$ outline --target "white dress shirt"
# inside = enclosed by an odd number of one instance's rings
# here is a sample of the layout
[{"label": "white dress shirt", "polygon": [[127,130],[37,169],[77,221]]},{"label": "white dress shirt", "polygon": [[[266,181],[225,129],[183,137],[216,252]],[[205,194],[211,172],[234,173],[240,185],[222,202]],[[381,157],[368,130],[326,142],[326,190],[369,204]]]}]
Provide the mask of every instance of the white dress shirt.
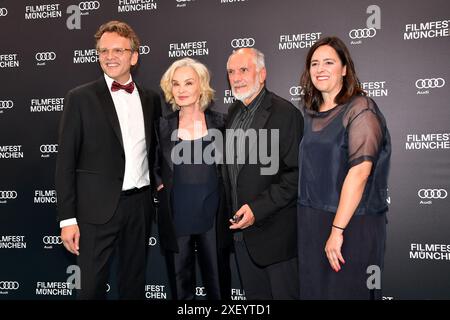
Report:
[{"label": "white dress shirt", "polygon": [[[119,120],[122,137],[125,156],[125,170],[122,190],[127,190],[135,188],[140,188],[150,184],[145,134],[144,120],[142,106],[138,90],[136,86],[132,93],[130,94],[124,90],[112,91],[111,87],[114,80],[105,74],[104,75],[105,79],[114,103],[115,109]],[[76,218],[73,218],[60,221],[60,227],[77,224]],[[130,79],[125,84],[131,83],[132,79],[130,75]]]}]

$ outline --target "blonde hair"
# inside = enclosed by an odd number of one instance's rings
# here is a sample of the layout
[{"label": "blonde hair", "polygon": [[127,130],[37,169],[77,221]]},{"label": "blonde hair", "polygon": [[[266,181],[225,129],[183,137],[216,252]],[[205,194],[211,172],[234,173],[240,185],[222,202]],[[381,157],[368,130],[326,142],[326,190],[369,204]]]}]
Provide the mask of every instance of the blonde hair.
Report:
[{"label": "blonde hair", "polygon": [[189,67],[193,69],[197,74],[199,78],[200,90],[200,107],[201,111],[205,110],[214,98],[214,90],[210,86],[210,74],[206,66],[198,61],[190,58],[185,58],[174,61],[171,65],[166,71],[162,77],[160,83],[160,85],[164,93],[166,102],[171,103],[173,111],[181,110],[180,108],[175,102],[174,97],[172,93],[172,84],[173,76],[176,70],[181,67]]}]

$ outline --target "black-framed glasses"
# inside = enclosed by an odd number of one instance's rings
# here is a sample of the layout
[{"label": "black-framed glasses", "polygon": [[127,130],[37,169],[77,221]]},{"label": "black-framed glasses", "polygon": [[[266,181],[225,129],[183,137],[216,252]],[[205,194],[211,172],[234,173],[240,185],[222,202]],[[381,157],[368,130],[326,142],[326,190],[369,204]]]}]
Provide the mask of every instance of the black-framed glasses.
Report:
[{"label": "black-framed glasses", "polygon": [[124,48],[114,48],[110,49],[104,48],[99,48],[98,50],[97,48],[98,55],[104,57],[108,55],[110,51],[112,52],[113,56],[119,57],[123,56],[126,51],[134,52],[133,51],[132,49]]}]

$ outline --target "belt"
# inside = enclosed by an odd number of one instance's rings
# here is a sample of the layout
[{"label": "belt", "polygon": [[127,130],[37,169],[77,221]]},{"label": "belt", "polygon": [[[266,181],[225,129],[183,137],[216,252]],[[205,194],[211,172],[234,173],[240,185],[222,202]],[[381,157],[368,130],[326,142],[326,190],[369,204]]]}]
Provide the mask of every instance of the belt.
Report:
[{"label": "belt", "polygon": [[150,186],[149,185],[139,188],[135,188],[122,191],[121,192],[121,196],[127,196],[131,195],[138,194],[145,191],[149,189]]}]

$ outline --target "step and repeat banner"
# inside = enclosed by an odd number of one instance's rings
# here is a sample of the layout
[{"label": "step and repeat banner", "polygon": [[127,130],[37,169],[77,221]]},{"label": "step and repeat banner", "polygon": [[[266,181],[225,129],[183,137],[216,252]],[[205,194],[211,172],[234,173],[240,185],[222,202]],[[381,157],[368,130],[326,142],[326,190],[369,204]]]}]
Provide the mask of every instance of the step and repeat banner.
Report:
[{"label": "step and repeat banner", "polygon": [[[244,46],[257,48],[265,53],[268,73],[267,87],[298,106],[302,90],[298,85],[307,51],[318,39],[328,35],[337,35],[348,45],[364,88],[377,103],[386,117],[392,137],[393,150],[389,194],[390,206],[386,258],[383,285],[385,299],[450,299],[450,109],[450,2],[443,0],[414,1],[352,0],[105,0],[90,1],[65,0],[0,0],[0,295],[0,299],[74,299],[75,291],[67,284],[75,259],[62,247],[56,220],[55,161],[58,152],[57,131],[66,92],[71,88],[98,78],[101,74],[93,36],[100,24],[113,19],[127,21],[141,37],[140,62],[134,77],[145,86],[159,91],[159,80],[166,68],[176,59],[190,56],[206,64],[211,70],[213,87],[216,91],[215,109],[225,112],[233,100],[226,78],[226,60],[231,51]],[[160,251],[157,231],[155,227],[148,244],[150,250],[146,299],[171,299],[165,261]],[[240,285],[233,257],[231,299],[245,299],[245,294]],[[106,289],[111,299],[116,297],[116,284],[113,276]],[[197,297],[205,298],[204,288],[198,278]]]}]

